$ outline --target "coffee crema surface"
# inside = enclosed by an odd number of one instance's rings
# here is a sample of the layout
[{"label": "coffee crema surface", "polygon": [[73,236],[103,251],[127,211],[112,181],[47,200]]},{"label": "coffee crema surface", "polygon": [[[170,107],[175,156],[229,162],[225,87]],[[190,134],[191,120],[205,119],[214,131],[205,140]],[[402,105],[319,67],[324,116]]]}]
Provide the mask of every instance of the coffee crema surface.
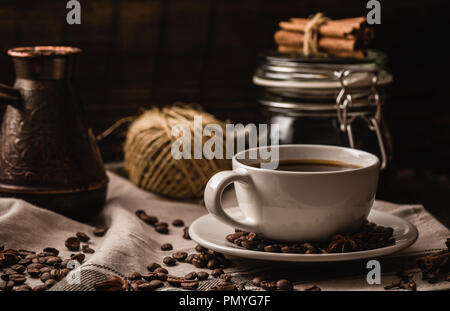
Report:
[{"label": "coffee crema surface", "polygon": [[[339,161],[330,160],[312,159],[294,159],[290,160],[280,160],[278,166],[275,170],[281,171],[302,172],[317,172],[336,171],[340,171],[354,169],[362,168],[362,166],[345,162]],[[249,165],[256,168],[261,168],[262,162],[255,163]]]}]

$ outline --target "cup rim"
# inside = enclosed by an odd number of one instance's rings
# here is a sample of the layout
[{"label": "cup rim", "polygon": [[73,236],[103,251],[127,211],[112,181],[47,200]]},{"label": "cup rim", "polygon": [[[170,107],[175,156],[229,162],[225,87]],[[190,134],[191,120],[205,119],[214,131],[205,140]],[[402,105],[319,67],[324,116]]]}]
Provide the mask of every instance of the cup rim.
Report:
[{"label": "cup rim", "polygon": [[[351,148],[338,146],[315,144],[288,144],[284,145],[280,145],[262,146],[251,148],[246,149],[239,152],[234,155],[231,162],[243,167],[248,170],[258,172],[269,172],[274,174],[299,175],[319,175],[342,174],[347,174],[369,169],[376,167],[379,168],[380,164],[379,158],[375,155],[371,153],[362,150]],[[319,148],[325,148],[339,150],[346,150],[350,152],[356,152],[363,155],[369,156],[375,160],[372,164],[358,168],[351,168],[347,170],[335,171],[304,172],[302,171],[285,171],[255,167],[242,163],[237,157],[242,154],[249,151],[254,150],[262,149],[267,147],[276,148],[296,148],[300,147]]]}]

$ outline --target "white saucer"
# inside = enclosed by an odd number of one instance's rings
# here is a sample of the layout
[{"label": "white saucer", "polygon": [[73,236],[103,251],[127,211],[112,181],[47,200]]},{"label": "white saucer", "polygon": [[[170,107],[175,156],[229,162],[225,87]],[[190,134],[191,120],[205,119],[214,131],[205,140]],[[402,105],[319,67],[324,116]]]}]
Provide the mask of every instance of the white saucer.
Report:
[{"label": "white saucer", "polygon": [[[225,238],[226,234],[234,233],[234,228],[223,223],[210,214],[201,217],[195,220],[190,227],[189,232],[191,239],[202,246],[209,249],[233,256],[262,260],[297,262],[330,262],[356,260],[383,256],[397,252],[406,248],[413,244],[418,239],[418,232],[415,226],[402,218],[382,212],[372,210],[368,218],[368,220],[382,226],[392,227],[394,229],[395,245],[372,250],[344,253],[316,254],[298,254],[276,253],[248,250],[228,242]],[[242,213],[239,208],[232,208],[226,210],[228,214],[237,218],[242,217]]]}]

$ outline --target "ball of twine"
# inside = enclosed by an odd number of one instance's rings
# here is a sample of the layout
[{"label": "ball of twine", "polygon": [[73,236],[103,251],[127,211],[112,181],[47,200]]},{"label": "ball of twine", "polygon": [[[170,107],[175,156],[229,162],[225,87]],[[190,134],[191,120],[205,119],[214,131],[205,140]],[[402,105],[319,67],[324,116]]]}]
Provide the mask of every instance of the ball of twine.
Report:
[{"label": "ball of twine", "polygon": [[[191,132],[191,148],[192,154],[194,149],[194,116],[201,116],[203,127],[210,123],[219,124],[225,134],[225,124],[210,114],[188,107],[179,107],[175,106],[160,109],[154,108],[146,111],[131,124],[128,130],[124,147],[125,168],[128,172],[130,180],[135,184],[140,187],[158,194],[177,199],[200,198],[209,179],[216,173],[231,167],[231,161],[224,159],[194,159],[193,154],[190,159],[174,159],[171,153],[172,143],[178,138],[171,135],[173,126],[182,124],[187,126]],[[202,145],[210,138],[202,136]],[[227,140],[223,139],[223,151]]]}]

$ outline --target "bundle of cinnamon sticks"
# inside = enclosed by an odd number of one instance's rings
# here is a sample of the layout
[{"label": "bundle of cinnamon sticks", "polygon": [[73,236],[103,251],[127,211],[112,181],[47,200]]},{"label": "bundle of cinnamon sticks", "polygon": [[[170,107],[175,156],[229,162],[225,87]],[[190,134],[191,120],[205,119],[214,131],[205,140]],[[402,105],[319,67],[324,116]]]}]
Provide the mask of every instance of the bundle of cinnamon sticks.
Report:
[{"label": "bundle of cinnamon sticks", "polygon": [[[317,45],[319,49],[327,55],[334,57],[351,58],[364,58],[366,54],[366,48],[373,38],[373,30],[368,27],[365,17],[357,17],[338,20],[327,20],[319,25],[318,34]],[[281,53],[296,54],[304,54],[305,32],[307,29],[308,23],[312,20],[305,18],[291,18],[290,21],[283,21],[279,23],[281,29],[276,32],[274,36],[275,43],[278,45],[278,51]]]}]

